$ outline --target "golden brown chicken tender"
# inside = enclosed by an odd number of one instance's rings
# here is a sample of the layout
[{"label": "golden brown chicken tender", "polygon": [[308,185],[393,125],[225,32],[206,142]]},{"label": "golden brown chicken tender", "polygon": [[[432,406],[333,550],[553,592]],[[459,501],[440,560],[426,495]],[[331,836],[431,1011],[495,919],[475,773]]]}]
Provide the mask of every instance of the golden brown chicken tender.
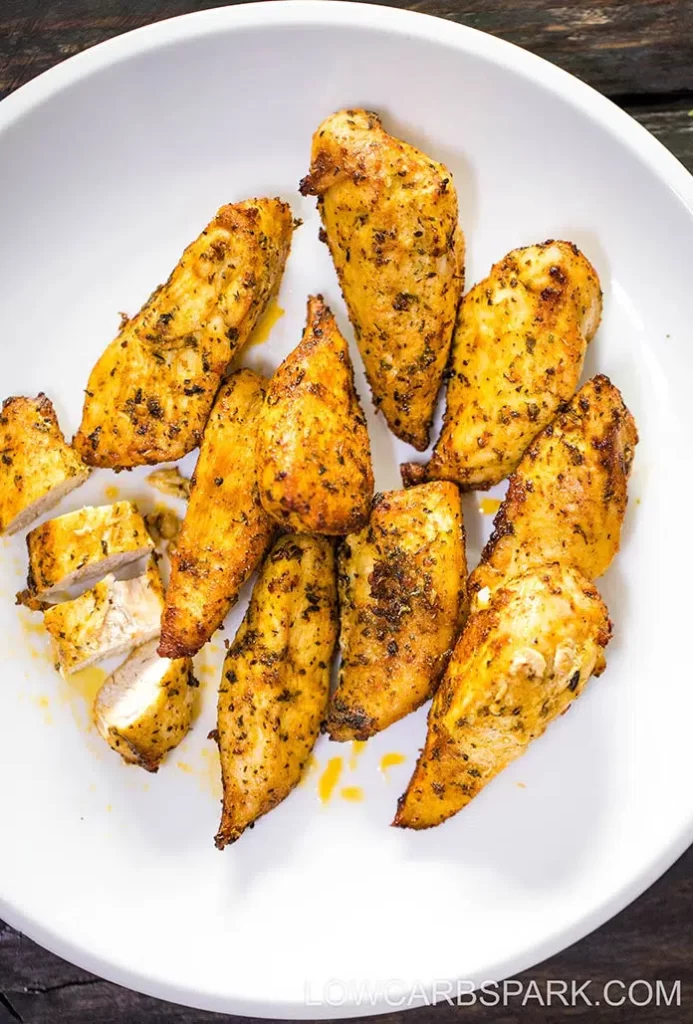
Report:
[{"label": "golden brown chicken tender", "polygon": [[40,393],[36,398],[10,397],[3,402],[0,414],[0,535],[17,533],[41,515],[53,508],[59,501],[87,479],[90,472],[70,445],[65,441],[52,404],[45,394]]},{"label": "golden brown chicken tender", "polygon": [[438,825],[468,804],[484,786],[517,757],[578,697],[592,674],[599,675],[606,665],[603,651],[611,637],[609,614],[594,585],[575,569],[554,564],[537,567],[505,583],[492,597],[488,609],[472,614],[458,642],[429,714],[427,739],[408,788],[400,800],[394,824],[406,828],[421,829]]},{"label": "golden brown chicken tender", "polygon": [[139,313],[126,323],[94,367],[87,387],[82,423],[73,442],[85,463],[116,469],[177,460],[199,445],[221,379],[234,355],[240,350],[279,287],[291,241],[293,221],[290,206],[278,199],[256,199],[222,207],[209,225],[186,250],[167,282],[156,290]]},{"label": "golden brown chicken tender", "polygon": [[94,721],[99,732],[109,745],[128,763],[135,764],[151,772],[156,772],[163,758],[183,740],[191,725],[196,682],[192,673],[193,668],[191,659],[170,660],[160,658],[155,650],[158,643],[154,640],[132,652],[128,659],[106,680],[96,696],[93,711]]},{"label": "golden brown chicken tender", "polygon": [[331,663],[336,641],[336,587],[333,550],[328,539],[297,534],[282,535],[265,561],[244,619],[226,657],[219,691],[217,739],[220,751],[224,795],[222,819],[215,845],[220,849],[239,838],[243,831],[284,799],[297,784],[317,738],[327,709]]},{"label": "golden brown chicken tender", "polygon": [[567,242],[550,242],[514,250],[492,268],[490,275],[467,294],[460,306],[453,342],[444,423],[427,470],[427,479],[453,479],[464,489],[485,489],[499,482],[513,472],[533,438],[552,420],[562,403],[572,398],[581,375],[586,347],[598,327],[601,314],[601,289],[595,269],[575,246]]},{"label": "golden brown chicken tender", "polygon": [[421,451],[427,448],[431,419],[449,352],[456,311],[463,288],[464,237],[458,223],[458,202],[450,171],[426,155],[385,132],[377,115],[363,110],[342,110],[325,119],[313,137],[310,174],[299,185],[303,195],[316,194],[325,232],[376,406],[380,407],[392,432]]},{"label": "golden brown chicken tender", "polygon": [[627,505],[627,485],[638,437],[635,422],[618,389],[602,374],[587,382],[554,421],[535,439],[510,480],[508,490],[494,522],[494,530],[482,554],[481,563],[471,575],[468,589],[473,602],[481,592],[540,563],[556,560],[579,569],[591,581],[604,574],[619,548],[621,528]]},{"label": "golden brown chicken tender", "polygon": [[171,559],[171,572],[162,624],[159,652],[162,657],[175,658],[194,655],[215,632],[236,600],[242,586],[258,564],[271,541],[275,526],[260,503],[255,464],[255,450],[259,417],[265,394],[266,380],[249,369],[241,369],[230,376],[219,392],[204,433],[185,517]]},{"label": "golden brown chicken tender", "polygon": [[340,535],[359,529],[367,521],[373,492],[373,475],[367,426],[354,384],[353,370],[347,345],[321,295],[308,300],[307,324],[300,344],[278,368],[269,383],[258,434],[257,453],[258,479],[264,509],[286,528],[299,532]]},{"label": "golden brown chicken tender", "polygon": [[466,573],[465,544],[461,500],[457,487],[449,482],[434,482],[404,491],[389,492],[376,497],[369,524],[361,531],[346,538],[339,549],[340,639],[342,654],[338,685],[330,703],[326,730],[334,740],[363,740],[410,713],[433,695],[461,625]]}]

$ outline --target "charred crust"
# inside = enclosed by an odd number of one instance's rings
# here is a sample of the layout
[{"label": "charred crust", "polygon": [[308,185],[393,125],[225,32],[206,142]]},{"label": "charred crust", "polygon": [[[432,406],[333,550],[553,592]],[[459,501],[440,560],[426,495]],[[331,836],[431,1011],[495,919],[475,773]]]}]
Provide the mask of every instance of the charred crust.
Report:
[{"label": "charred crust", "polygon": [[366,740],[378,731],[377,722],[361,707],[353,707],[344,702],[339,696],[335,695],[330,708],[327,721],[322,729],[334,740],[347,739]]}]

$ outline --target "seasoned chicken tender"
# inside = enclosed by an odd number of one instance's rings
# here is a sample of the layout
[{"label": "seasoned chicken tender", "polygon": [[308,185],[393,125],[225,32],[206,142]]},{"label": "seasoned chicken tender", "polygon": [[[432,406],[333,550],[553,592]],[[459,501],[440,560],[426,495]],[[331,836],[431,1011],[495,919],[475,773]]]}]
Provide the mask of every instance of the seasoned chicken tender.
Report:
[{"label": "seasoned chicken tender", "polygon": [[3,402],[0,414],[0,534],[14,534],[25,528],[38,517],[51,509],[63,498],[86,480],[90,472],[72,447],[66,443],[51,402],[42,392],[36,398],[10,397]]},{"label": "seasoned chicken tender", "polygon": [[450,172],[442,165],[410,145],[386,134],[377,115],[363,110],[342,110],[325,119],[313,137],[310,174],[299,184],[302,194],[316,194],[325,232],[374,399],[393,433],[419,450],[427,449],[433,411],[448,358],[457,307],[463,290],[464,237],[458,223],[457,196]]},{"label": "seasoned chicken tender", "polygon": [[289,533],[279,539],[265,561],[243,621],[225,659],[219,693],[217,739],[220,752],[224,797],[221,823],[215,842],[219,849],[237,840],[246,828],[285,799],[299,781],[326,715],[331,666],[337,634],[334,556],[330,542],[324,538]]},{"label": "seasoned chicken tender", "polygon": [[111,505],[86,507],[48,521],[31,531],[27,537],[29,564],[27,590],[18,595],[18,602],[30,605],[52,599],[72,586],[89,584],[109,574],[117,572],[151,552],[154,547],[144,521],[135,504],[129,501],[121,501]]},{"label": "seasoned chicken tender", "polygon": [[185,517],[171,559],[171,573],[161,631],[160,656],[176,658],[193,655],[203,646],[221,624],[234,603],[242,586],[257,566],[271,541],[275,525],[260,503],[255,464],[255,451],[259,418],[265,395],[266,380],[250,370],[242,369],[231,375],[221,388],[205,430]]},{"label": "seasoned chicken tender", "polygon": [[492,597],[488,608],[472,615],[465,626],[429,713],[427,739],[408,787],[400,801],[394,825],[419,830],[437,825],[467,805],[483,787],[516,758],[579,696],[591,675],[599,675],[605,667],[604,650],[611,636],[609,614],[594,585],[575,569],[554,564],[537,567],[505,583]]},{"label": "seasoned chicken tender", "polygon": [[191,659],[168,660],[158,657],[155,639],[132,652],[126,661],[106,680],[96,696],[93,711],[94,721],[99,732],[106,741],[126,762],[138,765],[148,771],[156,772],[165,755],[179,744],[187,733],[191,725],[196,681],[193,675],[193,668]]},{"label": "seasoned chicken tender", "polygon": [[261,500],[266,511],[286,528],[299,532],[340,535],[362,528],[368,517],[373,491],[373,475],[367,426],[354,383],[353,369],[347,345],[321,296],[309,298],[307,322],[301,343],[278,368],[269,383],[258,434],[257,453],[258,480]]},{"label": "seasoned chicken tender", "polygon": [[134,648],[158,636],[164,603],[163,587],[155,561],[151,558],[146,572],[135,578],[119,581],[110,575],[74,600],[52,606],[45,611],[44,624],[51,637],[56,666],[64,678],[98,661],[128,652]]},{"label": "seasoned chicken tender", "polygon": [[627,485],[638,437],[635,422],[618,389],[602,374],[587,382],[558,416],[533,442],[509,482],[507,494],[494,521],[494,530],[482,554],[481,562],[469,579],[469,595],[475,603],[506,578],[518,575],[532,566],[554,560],[577,568],[592,581],[605,572],[619,548],[621,529],[627,505]]},{"label": "seasoned chicken tender", "polygon": [[460,628],[466,575],[465,545],[461,499],[456,485],[437,481],[404,491],[394,491],[377,496],[368,526],[345,539],[339,549],[340,643],[342,655],[338,684],[330,704],[326,729],[333,740],[364,740],[416,709],[434,693]]},{"label": "seasoned chicken tender", "polygon": [[453,341],[444,424],[428,467],[428,479],[453,479],[464,489],[486,489],[507,477],[516,467],[534,437],[551,421],[563,403],[571,399],[578,385],[587,345],[599,325],[601,313],[601,289],[596,271],[575,245],[558,241],[514,250],[492,268],[490,275],[470,291],[461,302]]},{"label": "seasoned chicken tender", "polygon": [[278,199],[255,199],[222,207],[201,235],[188,247],[166,283],[157,289],[136,316],[126,323],[94,367],[88,383],[81,426],[73,441],[87,464],[118,469],[177,460],[199,445],[218,387],[231,359],[239,352],[278,289],[290,247],[293,224],[290,206]]}]

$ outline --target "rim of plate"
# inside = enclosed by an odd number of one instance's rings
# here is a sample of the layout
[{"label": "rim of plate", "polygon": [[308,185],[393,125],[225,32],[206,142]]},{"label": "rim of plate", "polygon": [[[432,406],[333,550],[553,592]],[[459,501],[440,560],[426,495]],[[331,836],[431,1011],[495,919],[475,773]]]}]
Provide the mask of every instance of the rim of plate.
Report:
[{"label": "rim of plate", "polygon": [[[127,32],[82,51],[31,80],[0,102],[0,148],[3,131],[56,94],[104,68],[187,39],[197,39],[227,30],[305,26],[346,27],[358,26],[421,39],[464,53],[472,53],[510,70],[557,95],[605,129],[677,196],[693,219],[693,177],[677,158],[638,122],[590,86],[542,58],[507,41],[472,28],[419,12],[349,0],[261,0],[185,14]],[[60,957],[107,980],[154,997],[205,1010],[249,1016],[307,1019],[366,1016],[392,1011],[383,1003],[361,1007],[348,1003],[338,1008],[277,1003],[223,997],[211,992],[196,991],[164,978],[153,977],[122,963],[107,961],[56,933],[0,894],[0,914],[9,924]],[[498,962],[488,969],[488,981],[499,981],[525,971],[587,936],[629,905],[666,872],[693,842],[693,813],[689,815],[666,847],[595,910],[569,925],[559,927],[523,953]],[[429,979],[424,989],[429,993],[434,979]]]}]

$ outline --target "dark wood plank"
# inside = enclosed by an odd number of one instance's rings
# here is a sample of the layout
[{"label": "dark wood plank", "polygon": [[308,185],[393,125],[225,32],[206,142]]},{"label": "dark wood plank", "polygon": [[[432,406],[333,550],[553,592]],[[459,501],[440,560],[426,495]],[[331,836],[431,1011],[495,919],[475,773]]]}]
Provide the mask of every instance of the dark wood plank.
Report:
[{"label": "dark wood plank", "polygon": [[[600,930],[551,959],[520,976],[525,983],[534,978],[543,992],[547,980],[592,981],[589,993],[598,999],[604,984],[615,978],[629,984],[637,979],[662,980],[669,992],[674,981],[681,980],[681,1005],[641,1008],[600,1006],[598,1013],[583,1004],[571,1008],[512,1003],[505,1008],[440,1006],[390,1014],[378,1019],[385,1024],[443,1024],[466,1021],[500,1024],[556,1024],[557,1019],[578,1018],[588,1021],[599,1019],[599,1024],[670,1024],[691,1024],[693,1018],[693,931],[693,847],[646,894]],[[0,931],[0,984],[8,1022],[19,1019],[32,1024],[168,1024],[208,1024],[230,1018],[185,1009],[142,996],[94,978],[50,954],[5,926]],[[237,1018],[238,1024],[251,1024],[250,1018]],[[4,1024],[3,1005],[0,1000],[0,1022]],[[6,1007],[12,1006],[14,1019]]]},{"label": "dark wood plank", "polygon": [[686,166],[689,171],[693,172],[693,97],[667,103],[646,103],[635,106],[629,104],[625,107],[639,122],[651,132]]},{"label": "dark wood plank", "polygon": [[[385,0],[394,6],[409,7],[490,32],[527,48],[567,69],[609,95],[693,91],[693,5],[687,0],[543,0]],[[225,4],[225,0],[62,0],[5,0],[0,7],[0,94],[5,94],[69,55],[117,34],[166,17]]]}]

